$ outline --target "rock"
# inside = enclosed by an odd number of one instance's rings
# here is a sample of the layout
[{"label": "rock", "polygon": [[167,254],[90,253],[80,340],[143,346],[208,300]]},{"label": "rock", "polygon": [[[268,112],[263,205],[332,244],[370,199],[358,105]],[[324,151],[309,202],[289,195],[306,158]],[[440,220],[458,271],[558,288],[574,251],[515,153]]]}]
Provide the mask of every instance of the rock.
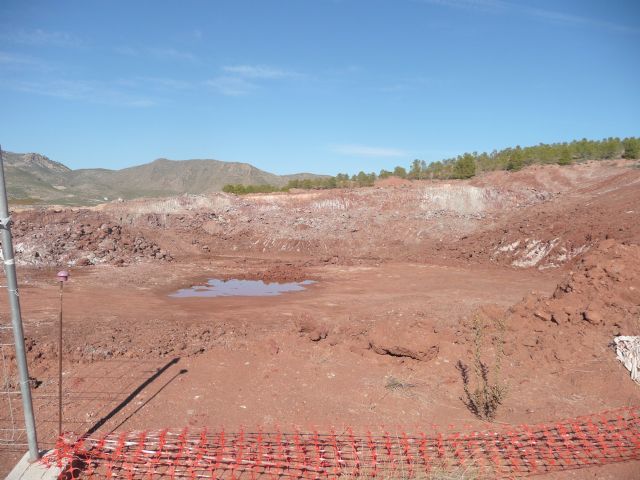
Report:
[{"label": "rock", "polygon": [[420,323],[409,324],[405,321],[391,319],[387,319],[378,322],[370,331],[368,335],[368,339],[370,347],[376,354],[400,357],[406,357],[421,361],[428,361],[434,359],[437,355],[439,351],[439,346],[435,340],[436,336],[431,329]]},{"label": "rock", "polygon": [[311,332],[310,332],[308,336],[310,340],[316,342],[326,338],[329,332],[325,329],[317,329]]},{"label": "rock", "polygon": [[551,321],[557,324],[564,323],[568,321],[568,314],[562,306],[558,305],[555,305],[550,308]]},{"label": "rock", "polygon": [[100,242],[99,247],[105,250],[106,251],[114,251],[116,250],[116,246],[115,242],[111,239],[105,239],[104,241]]},{"label": "rock", "polygon": [[587,309],[587,310],[583,312],[583,318],[588,322],[593,325],[597,325],[602,324],[604,323],[603,318],[603,317],[599,311],[592,309]]},{"label": "rock", "polygon": [[552,319],[552,315],[546,312],[541,310],[538,310],[534,312],[534,316],[544,321],[551,321]]}]

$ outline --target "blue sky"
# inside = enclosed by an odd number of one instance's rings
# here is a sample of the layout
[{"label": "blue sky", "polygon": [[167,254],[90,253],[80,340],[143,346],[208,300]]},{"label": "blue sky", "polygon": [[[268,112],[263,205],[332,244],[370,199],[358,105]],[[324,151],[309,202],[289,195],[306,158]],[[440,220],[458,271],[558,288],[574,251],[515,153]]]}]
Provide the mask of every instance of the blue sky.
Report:
[{"label": "blue sky", "polygon": [[470,151],[587,138],[640,135],[640,1],[379,0],[45,1],[2,0],[0,13],[0,140],[5,150],[42,153],[73,168],[121,168],[163,157],[174,159],[205,158],[246,162],[275,173],[306,171],[325,173],[372,171],[410,163],[415,157],[431,161]]}]

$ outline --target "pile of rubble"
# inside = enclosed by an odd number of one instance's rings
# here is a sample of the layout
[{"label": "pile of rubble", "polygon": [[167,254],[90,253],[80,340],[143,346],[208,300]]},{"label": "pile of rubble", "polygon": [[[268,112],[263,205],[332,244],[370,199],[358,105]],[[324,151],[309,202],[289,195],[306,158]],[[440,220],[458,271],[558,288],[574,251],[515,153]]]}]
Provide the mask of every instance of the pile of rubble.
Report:
[{"label": "pile of rubble", "polygon": [[578,350],[593,351],[599,345],[598,350],[610,343],[615,335],[640,335],[640,245],[626,244],[606,239],[579,260],[550,297],[532,293],[509,310],[507,325],[518,338],[513,345],[523,345],[529,356],[535,357],[544,351],[551,352],[557,361],[569,360]]},{"label": "pile of rubble", "polygon": [[621,244],[613,240],[604,240],[593,250],[580,259],[564,281],[559,284],[551,298],[546,299],[531,295],[513,309],[514,315],[527,316],[532,313],[537,320],[560,326],[565,325],[585,327],[600,326],[617,329],[638,327],[640,315],[640,246]]},{"label": "pile of rubble", "polygon": [[145,260],[172,261],[172,256],[153,241],[148,240],[140,231],[136,231],[92,212],[73,212],[68,215],[63,211],[46,212],[47,220],[31,218],[34,214],[30,213],[19,215],[12,229],[14,236],[14,246],[18,263],[24,265],[69,265],[84,266],[94,264],[124,265]]}]

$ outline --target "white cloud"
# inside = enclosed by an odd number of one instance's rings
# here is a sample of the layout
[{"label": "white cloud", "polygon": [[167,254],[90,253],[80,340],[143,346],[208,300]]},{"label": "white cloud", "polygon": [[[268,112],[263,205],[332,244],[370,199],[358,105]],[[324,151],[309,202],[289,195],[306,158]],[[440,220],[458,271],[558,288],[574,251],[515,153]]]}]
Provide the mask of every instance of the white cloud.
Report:
[{"label": "white cloud", "polygon": [[123,55],[132,56],[136,56],[140,53],[139,52],[138,50],[128,46],[121,46],[114,48],[114,51],[119,54]]},{"label": "white cloud", "polygon": [[522,6],[521,11],[531,16],[538,17],[553,22],[572,25],[589,25],[600,28],[625,33],[640,33],[640,29],[620,24],[587,17],[550,10]]},{"label": "white cloud", "polygon": [[136,48],[129,46],[121,46],[114,48],[115,52],[121,55],[136,57],[148,55],[160,60],[175,61],[185,61],[194,63],[198,63],[199,61],[198,57],[194,54],[188,51],[181,50],[174,48]]},{"label": "white cloud", "polygon": [[406,151],[399,149],[368,146],[353,144],[346,144],[342,145],[333,145],[330,150],[341,155],[369,157],[403,157],[409,155]]},{"label": "white cloud", "polygon": [[387,93],[396,93],[406,91],[414,90],[417,88],[423,88],[429,85],[433,85],[438,82],[433,77],[415,76],[410,76],[406,77],[402,76],[397,76],[392,83],[372,88],[376,91]]},{"label": "white cloud", "polygon": [[179,50],[174,48],[148,48],[149,53],[159,59],[166,60],[174,60],[194,62],[198,60],[196,56],[190,52],[186,51]]},{"label": "white cloud", "polygon": [[207,81],[206,84],[221,94],[229,96],[240,96],[247,95],[259,89],[264,82],[271,81],[302,78],[302,74],[291,70],[287,70],[275,67],[262,65],[227,65],[221,67],[222,74]]},{"label": "white cloud", "polygon": [[40,81],[28,81],[10,82],[5,84],[7,87],[17,91],[51,97],[97,104],[128,107],[149,107],[154,106],[156,102],[148,98],[129,93],[107,84],[85,81],[57,80],[42,80]]},{"label": "white cloud", "polygon": [[380,92],[387,93],[396,93],[406,91],[410,89],[411,87],[404,83],[395,83],[393,84],[392,84],[375,88],[375,90]]},{"label": "white cloud", "polygon": [[498,10],[506,7],[507,3],[500,0],[417,0],[422,3],[428,3],[442,6],[462,9],[483,10]]},{"label": "white cloud", "polygon": [[254,91],[258,88],[254,83],[250,82],[243,78],[230,76],[219,76],[205,82],[206,85],[212,88],[219,93],[228,96],[241,96],[246,95]]},{"label": "white cloud", "polygon": [[35,63],[34,60],[24,56],[14,54],[7,52],[0,51],[0,64],[15,65],[30,65]]},{"label": "white cloud", "polygon": [[559,23],[566,25],[582,25],[611,30],[626,33],[640,33],[640,29],[630,26],[575,14],[565,13],[554,10],[533,7],[523,4],[519,4],[502,0],[413,0],[423,3],[466,10],[481,11],[497,14],[511,12],[532,17],[536,17],[550,22]]},{"label": "white cloud", "polygon": [[38,46],[75,47],[82,46],[82,41],[76,36],[66,32],[52,31],[48,31],[41,29],[36,29],[32,30],[21,30],[10,32],[0,35],[0,38],[12,43],[27,45]]},{"label": "white cloud", "polygon": [[33,57],[4,51],[0,51],[0,66],[7,71],[34,71],[45,72],[50,71],[55,68],[47,61]]},{"label": "white cloud", "polygon": [[269,66],[259,65],[231,65],[229,66],[223,66],[222,69],[226,73],[242,77],[256,79],[275,79],[300,77],[302,75],[294,71],[277,68]]},{"label": "white cloud", "polygon": [[193,85],[189,82],[167,77],[137,77],[132,81],[138,82],[146,88],[152,88],[158,90],[173,91],[190,89]]}]

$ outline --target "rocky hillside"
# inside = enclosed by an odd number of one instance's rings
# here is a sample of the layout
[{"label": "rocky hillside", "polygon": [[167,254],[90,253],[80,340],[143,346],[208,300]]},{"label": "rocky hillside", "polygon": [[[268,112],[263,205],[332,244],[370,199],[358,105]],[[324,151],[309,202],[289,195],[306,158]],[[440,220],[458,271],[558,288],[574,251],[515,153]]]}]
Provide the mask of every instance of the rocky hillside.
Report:
[{"label": "rocky hillside", "polygon": [[99,169],[88,169],[72,170],[62,164],[37,153],[20,154],[2,151],[2,156],[5,164],[7,185],[10,198],[16,203],[30,204],[53,203],[72,205],[92,205],[119,198],[125,199],[174,196],[184,194],[202,194],[220,191],[225,184],[268,184],[282,187],[291,179],[317,177],[312,174],[298,174],[282,176],[263,171],[246,163],[228,162],[207,159],[175,161],[166,159],[159,159],[150,163],[119,170]]},{"label": "rocky hillside", "polygon": [[[251,257],[265,255],[301,256],[325,263],[396,260],[426,262],[488,263],[516,268],[556,269],[574,263],[604,240],[613,239],[622,244],[637,244],[640,233],[640,171],[629,162],[593,162],[569,166],[532,166],[517,172],[502,172],[468,181],[416,181],[398,185],[238,196],[222,193],[112,202],[88,209],[52,208],[25,209],[15,216],[14,235],[20,264],[49,265],[61,262],[68,266],[87,259],[92,263],[116,263],[120,258],[129,263],[144,259],[164,258],[161,250],[182,261],[228,252]],[[103,231],[117,232],[107,242]]]}]

